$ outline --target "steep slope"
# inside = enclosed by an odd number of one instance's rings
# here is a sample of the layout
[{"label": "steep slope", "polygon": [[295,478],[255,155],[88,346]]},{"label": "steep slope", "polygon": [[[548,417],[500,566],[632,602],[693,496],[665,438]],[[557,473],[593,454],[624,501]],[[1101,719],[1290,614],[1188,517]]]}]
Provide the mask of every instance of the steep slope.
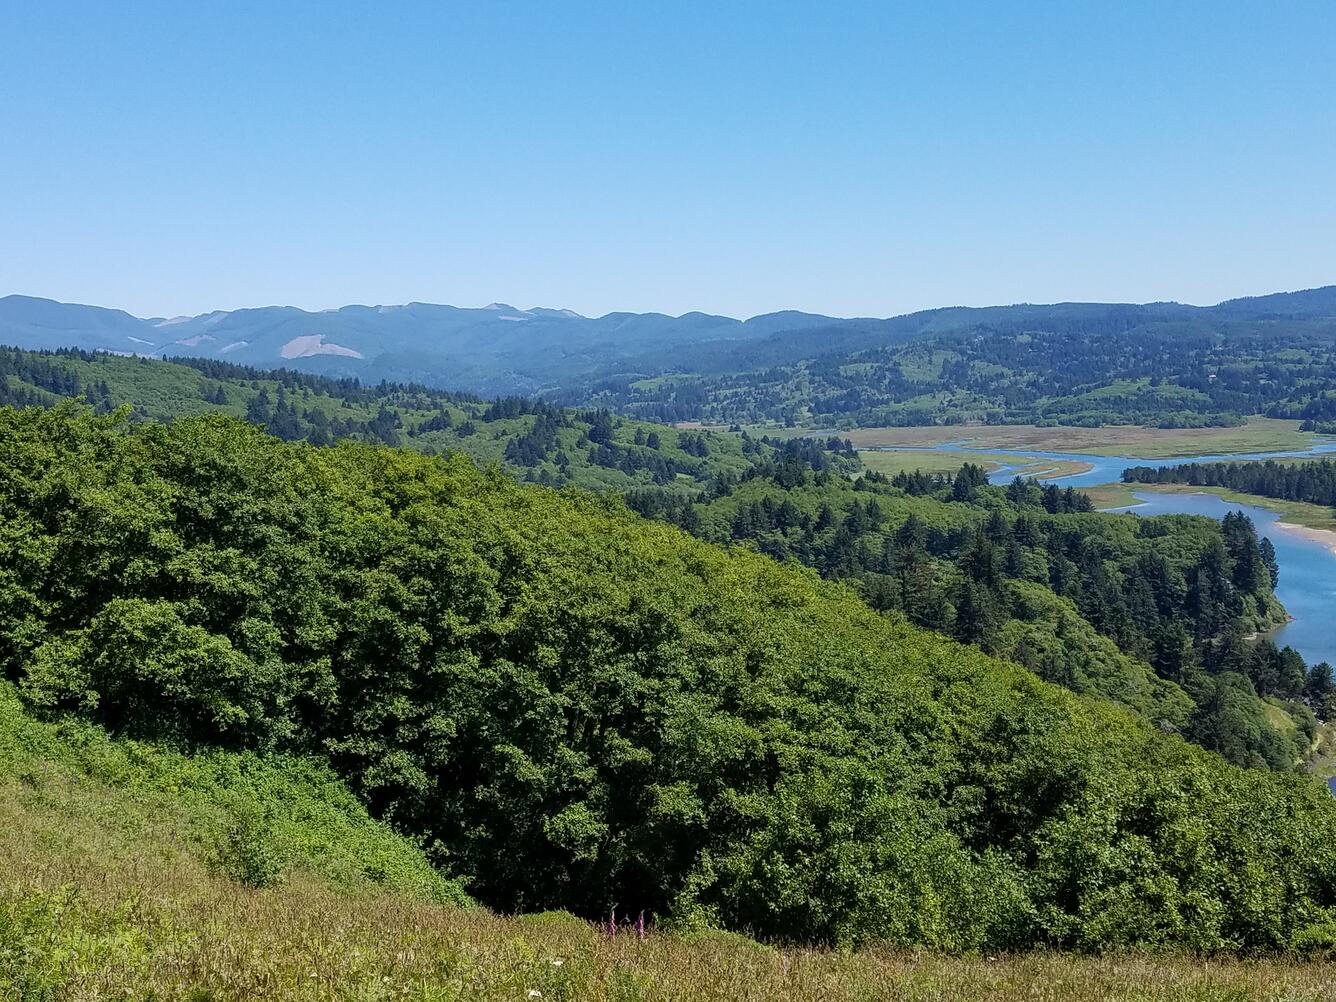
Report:
[{"label": "steep slope", "polygon": [[228,1002],[413,998],[449,1002],[506,1002],[537,997],[594,1002],[814,999],[830,1002],[888,998],[963,1002],[1032,999],[1034,982],[1059,985],[1066,1002],[1186,1002],[1227,998],[1305,1001],[1331,998],[1332,965],[1313,960],[1232,961],[1219,955],[1206,965],[1190,956],[1095,958],[1055,954],[990,958],[771,948],[733,934],[649,927],[645,936],[620,921],[617,936],[562,912],[503,918],[456,901],[413,846],[370,821],[327,771],[311,763],[218,753],[189,757],[141,743],[111,739],[98,728],[72,721],[41,723],[22,708],[9,685],[0,683],[0,995],[14,1000],[165,999]]},{"label": "steep slope", "polygon": [[314,759],[211,750],[192,755],[147,743],[112,738],[102,728],[74,719],[40,721],[25,708],[11,683],[0,681],[0,831],[0,862],[8,882],[24,873],[41,872],[45,883],[59,885],[75,877],[80,867],[114,868],[129,861],[183,857],[223,878],[257,889],[292,880],[311,879],[350,891],[388,890],[419,901],[470,905],[466,896],[434,870],[418,846],[374,820],[324,763]]},{"label": "steep slope", "polygon": [[84,714],[122,734],[197,745],[303,750],[325,755],[375,814],[429,840],[439,860],[483,902],[508,909],[567,907],[594,917],[614,906],[794,940],[854,942],[870,938],[953,947],[1180,943],[1206,948],[1272,948],[1315,941],[1336,919],[1336,803],[1315,781],[1235,769],[1105,703],[1076,697],[1019,669],[872,612],[847,590],[753,553],[723,551],[588,495],[523,487],[456,461],[354,445],[325,450],[284,444],[236,421],[211,416],[137,428],[57,411],[0,412],[0,568],[0,660],[33,706]]}]

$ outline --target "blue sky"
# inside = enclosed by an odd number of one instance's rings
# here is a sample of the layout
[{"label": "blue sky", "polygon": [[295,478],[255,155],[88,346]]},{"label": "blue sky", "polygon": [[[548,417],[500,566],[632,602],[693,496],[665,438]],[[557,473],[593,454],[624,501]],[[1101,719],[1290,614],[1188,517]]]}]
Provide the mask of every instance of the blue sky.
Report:
[{"label": "blue sky", "polygon": [[1336,3],[466,3],[54,3],[0,2],[0,289],[166,315],[285,302],[309,308],[410,301],[568,307],[590,315],[618,309],[752,314],[789,307],[841,315],[889,315],[927,306],[1077,299],[1213,301],[1231,296],[1336,283]]}]

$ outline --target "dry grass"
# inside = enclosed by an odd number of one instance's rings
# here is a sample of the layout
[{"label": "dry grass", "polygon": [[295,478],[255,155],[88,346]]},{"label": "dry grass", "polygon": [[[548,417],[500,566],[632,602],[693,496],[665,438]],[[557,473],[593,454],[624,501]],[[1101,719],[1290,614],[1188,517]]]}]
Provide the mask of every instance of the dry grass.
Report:
[{"label": "dry grass", "polygon": [[1062,1000],[1312,1000],[1336,998],[1336,967],[1280,960],[1210,961],[1185,955],[1088,957],[1041,953],[1002,958],[964,957],[875,949],[852,952],[771,948],[731,935],[651,933],[643,942],[628,931],[612,939],[580,920],[560,914],[509,918],[420,901],[367,887],[348,891],[299,870],[280,886],[253,891],[218,875],[188,853],[165,851],[169,829],[144,833],[132,844],[106,828],[67,823],[87,803],[88,789],[34,789],[13,782],[0,789],[0,997],[10,999],[91,1000],[125,999],[440,1000],[553,1000],[791,1000],[807,1002],[870,1000]]},{"label": "dry grass", "polygon": [[854,429],[837,433],[860,448],[929,447],[966,441],[972,447],[984,449],[1034,450],[1101,455],[1132,455],[1149,458],[1197,455],[1295,450],[1311,447],[1320,437],[1298,431],[1300,421],[1255,417],[1239,428],[1163,429],[1134,426],[1094,428],[1068,427],[1038,427],[1034,425],[897,427]]},{"label": "dry grass", "polygon": [[109,874],[97,870],[44,868],[7,887],[3,908],[10,922],[35,919],[40,956],[27,970],[29,986],[47,998],[336,999],[507,1000],[541,997],[548,1000],[925,1000],[1101,1000],[1330,999],[1336,997],[1336,969],[1329,965],[1272,961],[1209,961],[1182,956],[1085,958],[1056,954],[961,958],[873,949],[851,953],[772,949],[727,936],[621,935],[612,940],[585,924],[564,916],[511,919],[439,906],[413,904],[387,895],[348,897],[300,877],[279,889],[250,891],[178,866],[159,872]]},{"label": "dry grass", "polygon": [[859,452],[859,458],[867,469],[888,475],[904,472],[921,471],[927,473],[955,474],[965,462],[982,465],[990,474],[1005,466],[1017,466],[1016,474],[1043,480],[1062,477],[1085,472],[1091,468],[1090,464],[1078,461],[1045,459],[1035,457],[954,451],[881,450]]}]

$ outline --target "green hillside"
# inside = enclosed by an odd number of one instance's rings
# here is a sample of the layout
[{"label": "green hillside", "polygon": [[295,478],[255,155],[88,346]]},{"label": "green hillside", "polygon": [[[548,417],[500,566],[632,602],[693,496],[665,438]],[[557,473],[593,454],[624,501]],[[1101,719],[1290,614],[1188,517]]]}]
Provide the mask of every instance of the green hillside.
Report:
[{"label": "green hillside", "polygon": [[727,551],[635,517],[608,499],[531,487],[477,471],[471,462],[349,444],[326,450],[286,444],[218,415],[140,426],[58,410],[1,411],[0,657],[26,701],[47,714],[75,713],[126,736],[187,749],[310,755],[326,759],[374,815],[424,842],[435,864],[483,903],[504,910],[567,909],[586,916],[645,911],[651,923],[712,924],[782,941],[915,944],[955,949],[1176,944],[1206,949],[1270,949],[1326,942],[1336,921],[1336,803],[1316,781],[1233,767],[1103,701],[1071,695],[1024,670],[871,611],[851,590],[755,553]]},{"label": "green hillside", "polygon": [[1024,665],[1049,681],[1117,701],[1162,728],[1183,734],[1241,764],[1289,770],[1309,758],[1318,725],[1314,715],[1330,716],[1331,682],[1320,670],[1310,672],[1297,653],[1249,636],[1284,622],[1262,544],[1248,519],[1232,515],[1221,524],[1207,518],[1165,517],[1150,519],[1095,513],[1088,498],[1074,490],[1017,479],[1006,488],[986,485],[981,468],[967,464],[955,475],[866,473],[855,480],[795,469],[754,470],[741,483],[689,499],[654,490],[636,491],[628,500],[637,511],[681,525],[710,542],[750,544],[778,560],[796,561],[856,587],[870,605]]},{"label": "green hillside", "polygon": [[285,440],[307,440],[320,445],[347,439],[405,446],[431,455],[460,450],[482,465],[497,463],[521,479],[557,486],[569,484],[593,490],[626,490],[654,485],[690,493],[717,479],[735,478],[758,462],[775,461],[784,450],[822,468],[851,469],[857,466],[856,456],[837,442],[834,453],[815,442],[772,444],[749,438],[624,419],[604,411],[577,411],[513,397],[491,401],[415,386],[384,384],[369,386],[285,370],[258,370],[205,359],[160,360],[80,351],[32,352],[0,347],[0,406],[50,406],[63,399],[84,399],[102,413],[127,405],[138,419],[163,420],[213,413],[245,418]]},{"label": "green hillside", "polygon": [[[1242,764],[1292,770],[1311,755],[1316,723],[1311,708],[1326,708],[1325,695],[1308,692],[1305,666],[1290,653],[1240,639],[1282,621],[1250,525],[1227,540],[1209,520],[1161,519],[1147,524],[1083,511],[1076,494],[1034,488],[1014,497],[980,483],[956,497],[949,478],[864,476],[853,484],[844,476],[858,460],[840,440],[756,440],[745,435],[677,429],[514,398],[488,402],[411,386],[363,386],[284,371],[266,372],[196,358],[177,363],[84,352],[35,353],[6,350],[0,356],[9,401],[47,405],[72,398],[90,400],[101,413],[128,406],[135,421],[165,420],[217,412],[245,418],[282,438],[322,444],[346,440],[402,445],[429,454],[460,452],[522,480],[627,494],[633,506],[716,542],[752,542],[772,557],[798,560],[828,576],[855,582],[870,604],[1028,666],[1050,681],[1119,701],[1158,726],[1184,734]],[[918,540],[906,547],[903,531]]]},{"label": "green hillside", "polygon": [[1331,963],[1293,958],[1235,960],[1216,954],[1208,965],[1188,954],[1089,956],[1040,952],[1007,956],[898,953],[879,946],[856,951],[766,946],[738,935],[650,925],[644,939],[620,916],[618,935],[559,911],[505,919],[464,902],[411,844],[369,820],[347,791],[316,761],[215,751],[191,757],[143,742],[111,738],[97,726],[70,719],[42,723],[24,708],[11,685],[0,685],[0,997],[19,1000],[188,998],[197,1001],[408,999],[454,1002],[506,1002],[534,991],[565,1002],[650,1002],[785,998],[815,1002],[1030,1000],[1039,985],[1064,1002],[1327,999],[1335,983]]},{"label": "green hillside", "polygon": [[1326,999],[1334,985],[1331,964],[1315,959],[1236,960],[1216,955],[1208,965],[1189,955],[1086,957],[1055,953],[963,956],[765,946],[738,935],[648,926],[644,939],[620,917],[617,935],[558,911],[506,919],[459,901],[411,845],[370,821],[326,769],[310,761],[218,752],[189,757],[140,742],[110,738],[97,727],[76,721],[40,722],[23,709],[11,686],[0,683],[0,997],[19,1001],[188,999],[199,1002],[410,999],[434,1002],[494,1002],[541,997],[569,1002],[652,1002],[776,998],[830,1002],[894,999],[921,1002],[1033,999],[1038,984],[1065,1002]]},{"label": "green hillside", "polygon": [[1164,303],[1169,308],[1074,305],[1067,315],[1061,307],[1020,307],[943,311],[873,323],[863,331],[848,327],[776,336],[738,345],[699,345],[641,361],[641,367],[589,381],[577,396],[584,401],[648,418],[750,424],[784,423],[823,428],[981,424],[1028,424],[1078,426],[1139,425],[1180,428],[1238,426],[1250,415],[1306,419],[1316,425],[1336,418],[1336,354],[1330,289],[1313,315],[1244,317],[1222,307],[1199,311]]}]

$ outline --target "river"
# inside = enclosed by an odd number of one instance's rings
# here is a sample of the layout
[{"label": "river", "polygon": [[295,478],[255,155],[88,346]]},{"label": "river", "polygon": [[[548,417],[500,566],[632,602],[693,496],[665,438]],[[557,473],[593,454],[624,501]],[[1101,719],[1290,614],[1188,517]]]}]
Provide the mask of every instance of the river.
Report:
[{"label": "river", "polygon": [[[1260,536],[1271,538],[1281,570],[1276,595],[1294,619],[1273,633],[1276,644],[1293,646],[1309,664],[1325,661],[1336,665],[1336,553],[1325,543],[1278,527],[1279,515],[1263,507],[1224,501],[1215,495],[1136,491],[1137,506],[1113,510],[1131,512],[1138,515],[1195,514],[1221,519],[1229,511],[1242,511],[1252,519]],[[1004,483],[1019,470],[1029,467],[1035,458],[1076,461],[1090,464],[1090,470],[1052,479],[1053,483],[1080,488],[1121,481],[1123,470],[1133,466],[1174,466],[1187,463],[1279,458],[1336,453],[1336,442],[1324,442],[1302,451],[1146,459],[1025,450],[974,449],[963,443],[952,443],[923,451],[957,453],[983,452],[992,455],[1015,455],[1019,462],[989,472],[992,483]]]}]

